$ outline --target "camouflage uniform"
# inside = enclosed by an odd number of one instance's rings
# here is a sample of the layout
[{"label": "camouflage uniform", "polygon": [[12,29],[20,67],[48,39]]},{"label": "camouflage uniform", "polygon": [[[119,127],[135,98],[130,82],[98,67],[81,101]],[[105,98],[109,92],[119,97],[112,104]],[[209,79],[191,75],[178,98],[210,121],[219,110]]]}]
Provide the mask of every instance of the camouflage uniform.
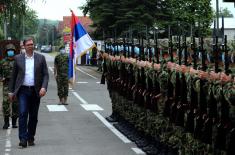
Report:
[{"label": "camouflage uniform", "polygon": [[57,85],[58,94],[59,98],[63,98],[68,96],[68,60],[69,62],[68,57],[68,55],[64,54],[60,54],[55,57],[54,65],[56,68],[57,75],[56,79]]},{"label": "camouflage uniform", "polygon": [[14,60],[10,60],[6,58],[6,59],[1,60],[0,65],[1,74],[0,77],[2,77],[3,81],[3,103],[2,103],[4,119],[6,119],[5,122],[6,124],[7,122],[6,126],[9,126],[9,117],[11,116],[14,121],[12,124],[13,124],[13,127],[16,127],[16,120],[18,117],[18,105],[16,100],[15,99],[12,103],[9,99],[8,96],[8,87],[11,76],[12,71],[14,62]]},{"label": "camouflage uniform", "polygon": [[224,87],[223,92],[225,99],[229,104],[229,117],[231,125],[231,127],[228,132],[226,139],[226,147],[227,155],[231,155],[235,154],[234,143],[235,145],[235,99],[234,101],[235,95],[235,84],[231,82],[228,82]]}]

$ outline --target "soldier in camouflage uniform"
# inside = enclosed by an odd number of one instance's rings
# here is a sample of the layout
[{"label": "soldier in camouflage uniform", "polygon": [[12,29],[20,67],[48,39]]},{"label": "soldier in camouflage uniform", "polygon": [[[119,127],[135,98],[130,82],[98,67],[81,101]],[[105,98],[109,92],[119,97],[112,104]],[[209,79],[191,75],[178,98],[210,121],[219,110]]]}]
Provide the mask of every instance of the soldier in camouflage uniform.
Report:
[{"label": "soldier in camouflage uniform", "polygon": [[58,94],[60,102],[59,104],[62,104],[67,105],[68,90],[69,86],[68,79],[68,65],[69,61],[68,56],[65,52],[65,51],[61,46],[60,50],[60,54],[59,54],[55,57],[54,64],[54,74],[56,79],[57,85]]},{"label": "soldier in camouflage uniform", "polygon": [[4,120],[4,124],[3,129],[8,129],[9,125],[9,121],[10,115],[12,118],[12,126],[13,128],[17,128],[16,121],[17,123],[18,113],[18,107],[17,102],[15,99],[12,103],[9,99],[8,96],[8,85],[11,77],[14,60],[14,57],[16,49],[14,45],[12,44],[7,44],[6,47],[6,55],[5,59],[1,60],[0,64],[0,68],[1,72],[0,79],[3,83],[3,100],[2,104],[3,110]]}]

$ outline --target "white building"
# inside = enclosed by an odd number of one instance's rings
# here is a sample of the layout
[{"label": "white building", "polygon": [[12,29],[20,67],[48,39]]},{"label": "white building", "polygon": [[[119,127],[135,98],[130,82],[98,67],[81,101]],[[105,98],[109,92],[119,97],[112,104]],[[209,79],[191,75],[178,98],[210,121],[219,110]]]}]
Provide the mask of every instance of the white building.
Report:
[{"label": "white building", "polygon": [[[235,40],[235,19],[234,17],[232,18],[224,18],[224,35],[227,35],[227,39],[230,40]],[[219,27],[221,30],[222,24],[222,18],[219,18]],[[211,29],[215,28],[214,27],[214,23],[211,24]]]},{"label": "white building", "polygon": [[104,50],[102,46],[104,46],[104,41],[100,40],[93,40],[96,45],[96,46],[98,50],[98,51],[103,50]]}]

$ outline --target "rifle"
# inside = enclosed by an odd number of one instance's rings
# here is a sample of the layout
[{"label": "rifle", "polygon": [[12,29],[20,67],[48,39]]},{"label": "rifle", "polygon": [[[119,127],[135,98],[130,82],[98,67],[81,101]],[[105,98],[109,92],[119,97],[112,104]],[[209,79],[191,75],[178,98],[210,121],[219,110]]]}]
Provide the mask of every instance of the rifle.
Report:
[{"label": "rifle", "polygon": [[191,48],[193,52],[193,68],[196,69],[197,67],[197,51],[195,45],[195,38],[196,37],[192,36],[191,41]]},{"label": "rifle", "polygon": [[[197,107],[198,101],[198,97],[197,93],[194,89],[193,85],[194,85],[196,79],[195,79],[191,77],[191,91],[190,89],[191,94],[190,98],[189,109],[187,112],[187,120],[185,124],[185,127],[188,132],[193,133],[194,131],[195,126],[194,121],[195,115],[194,111]],[[195,38],[193,35],[191,38],[191,48],[193,52],[193,68],[196,69],[197,69],[197,51],[195,45]]]},{"label": "rifle", "polygon": [[[200,100],[199,105],[200,113],[202,114],[206,114],[207,112],[207,101],[206,96],[207,96],[206,94],[208,93],[207,90],[204,90],[205,85],[208,81],[205,79],[200,79]],[[205,71],[206,71],[206,67],[207,69],[205,62],[206,56],[205,51],[203,45],[204,44],[203,37],[201,37],[200,40],[200,50],[202,57],[202,70]]]},{"label": "rifle", "polygon": [[184,49],[184,63],[187,67],[188,65],[187,59],[188,57],[187,46],[187,42],[186,41],[187,37],[185,35],[184,37],[184,41],[183,45]]},{"label": "rifle", "polygon": [[178,36],[178,54],[179,62],[178,60],[179,65],[183,64],[181,62],[182,57],[181,44],[181,38],[182,37]]},{"label": "rifle", "polygon": [[218,36],[215,37],[215,42],[213,44],[213,50],[214,56],[215,68],[215,72],[218,73],[219,71],[219,65],[218,67],[219,61],[219,56],[218,41]]},{"label": "rifle", "polygon": [[[206,98],[208,93],[207,86],[208,81],[205,79],[200,79],[200,83],[199,102],[199,110],[198,115],[196,121],[196,128],[195,130],[197,137],[198,138],[207,143],[210,143],[212,139],[212,120],[208,117],[207,112],[207,98]],[[205,62],[206,56],[205,51],[203,45],[204,44],[203,37],[201,37],[200,40],[200,50],[202,58],[201,57],[202,65],[201,67],[202,71],[206,71],[206,66]]]},{"label": "rifle", "polygon": [[[174,91],[174,87],[172,83],[170,82],[171,80],[170,81],[171,75],[172,73],[170,69],[168,71],[168,83],[167,98],[165,103],[164,112],[163,111],[164,116],[166,116],[170,117],[173,122],[173,117],[171,117],[171,108],[173,103]],[[168,32],[168,39],[169,37],[168,46],[170,48],[168,48],[171,59],[171,62],[175,61],[173,59],[173,47],[172,38],[171,29],[169,25]]]},{"label": "rifle", "polygon": [[134,58],[135,58],[135,54],[134,47],[135,47],[134,44],[134,38],[132,38],[131,49],[131,57]]},{"label": "rifle", "polygon": [[[175,90],[174,88],[175,93],[173,94],[175,94],[174,99],[175,99],[171,107],[171,121],[174,123],[176,123],[176,125],[179,125],[180,121],[176,119],[177,115],[177,112],[178,108],[177,108],[181,99],[180,92],[181,88],[180,77],[179,72],[176,72],[176,79]],[[180,36],[178,36],[178,47],[177,45],[178,49],[179,65],[181,65],[181,53],[182,55],[181,51],[180,38]]]},{"label": "rifle", "polygon": [[173,55],[173,49],[172,36],[170,26],[168,31],[169,35],[168,34],[169,38],[168,36],[169,40],[168,44],[170,57],[171,59],[170,58],[171,62],[174,62]]},{"label": "rifle", "polygon": [[129,53],[130,52],[126,51],[126,42],[124,37],[123,40],[123,46],[122,44],[123,48],[123,54],[125,58],[128,57],[129,59]]},{"label": "rifle", "polygon": [[206,57],[206,56],[204,48],[204,41],[202,36],[200,39],[200,44],[199,49],[201,53],[202,59],[202,70],[205,71],[206,71],[206,67],[207,68],[205,63]]},{"label": "rifle", "polygon": [[[159,49],[158,49],[158,32],[157,35],[156,35],[156,32],[154,28],[154,43],[155,43],[154,50],[155,52],[154,55],[156,59],[157,64],[159,64]],[[156,37],[155,37],[156,36]]]},{"label": "rifle", "polygon": [[[177,106],[177,112],[176,121],[176,125],[183,126],[184,126],[184,108],[186,104],[187,106],[187,89],[186,78],[184,74],[185,73],[178,73],[181,74],[181,79],[179,79],[180,85],[180,92],[179,96],[180,94],[179,102]],[[184,41],[183,46],[184,44],[184,51],[185,49],[184,54],[185,56],[184,65],[187,66],[187,49],[186,40],[186,36],[184,36]]]},{"label": "rifle", "polygon": [[225,57],[225,62],[224,69],[226,74],[228,75],[229,73],[229,59],[228,55],[227,42],[227,35],[224,36],[224,41],[222,45],[222,50],[224,51]]},{"label": "rifle", "polygon": [[104,52],[108,53],[107,48],[107,42],[105,40],[104,45]]},{"label": "rifle", "polygon": [[169,45],[169,47],[170,61],[173,62],[174,62],[173,53],[173,46],[172,39],[172,35],[170,35],[169,40],[168,47]]}]

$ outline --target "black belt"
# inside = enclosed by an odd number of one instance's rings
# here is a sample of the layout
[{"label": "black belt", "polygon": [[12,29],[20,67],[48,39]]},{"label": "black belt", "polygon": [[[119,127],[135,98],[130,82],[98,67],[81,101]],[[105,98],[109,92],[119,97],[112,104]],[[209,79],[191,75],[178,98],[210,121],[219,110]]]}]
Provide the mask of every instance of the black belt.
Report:
[{"label": "black belt", "polygon": [[30,89],[34,89],[36,87],[32,86],[29,86],[23,85],[20,87]]}]

